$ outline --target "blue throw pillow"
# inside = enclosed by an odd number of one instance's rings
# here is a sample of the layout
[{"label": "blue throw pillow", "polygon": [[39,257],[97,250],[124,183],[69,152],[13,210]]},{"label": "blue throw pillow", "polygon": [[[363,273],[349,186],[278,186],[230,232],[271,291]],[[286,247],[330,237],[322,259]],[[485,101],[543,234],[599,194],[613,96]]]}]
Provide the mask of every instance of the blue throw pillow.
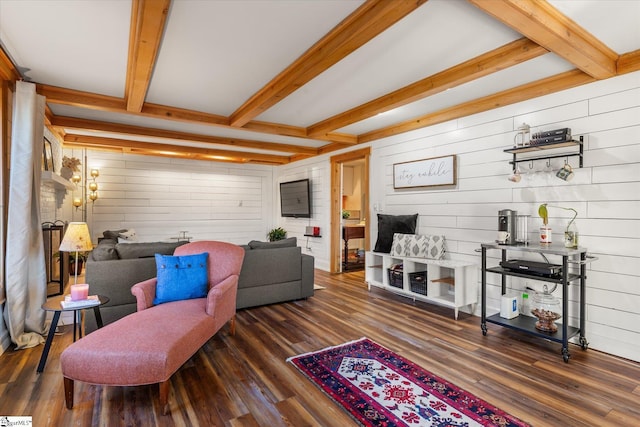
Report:
[{"label": "blue throw pillow", "polygon": [[157,269],[157,276],[156,295],[153,302],[154,305],[174,301],[206,297],[208,288],[208,271],[207,267],[208,253],[178,256],[155,254]]}]

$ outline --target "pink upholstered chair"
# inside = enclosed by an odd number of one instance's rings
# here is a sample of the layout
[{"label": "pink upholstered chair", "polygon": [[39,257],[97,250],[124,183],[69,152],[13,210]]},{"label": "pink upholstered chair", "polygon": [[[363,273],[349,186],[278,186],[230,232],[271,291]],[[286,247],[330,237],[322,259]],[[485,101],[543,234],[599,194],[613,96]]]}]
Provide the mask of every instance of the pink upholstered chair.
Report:
[{"label": "pink upholstered chair", "polygon": [[132,386],[159,383],[160,387],[159,400],[165,414],[168,410],[169,379],[187,360],[223,326],[230,320],[230,333],[235,335],[235,320],[237,287],[245,250],[236,245],[213,241],[202,241],[185,244],[174,251],[175,255],[199,254],[208,251],[208,273],[209,287],[206,297],[169,302],[153,306],[156,290],[156,278],[133,285],[131,291],[137,300],[137,311],[87,335],[65,349],[60,358],[64,384],[66,405],[70,410],[73,406],[74,381],[115,386]]},{"label": "pink upholstered chair", "polygon": [[[205,252],[209,253],[208,269],[209,283],[209,290],[207,296],[206,310],[207,314],[214,317],[216,330],[220,329],[229,320],[231,333],[235,335],[235,322],[237,287],[244,256],[244,250],[239,246],[224,242],[212,241],[196,241],[177,247],[174,252],[175,256],[197,254]],[[153,306],[153,301],[155,297],[156,283],[156,277],[134,285],[131,290],[137,301],[137,311],[141,311]]]}]

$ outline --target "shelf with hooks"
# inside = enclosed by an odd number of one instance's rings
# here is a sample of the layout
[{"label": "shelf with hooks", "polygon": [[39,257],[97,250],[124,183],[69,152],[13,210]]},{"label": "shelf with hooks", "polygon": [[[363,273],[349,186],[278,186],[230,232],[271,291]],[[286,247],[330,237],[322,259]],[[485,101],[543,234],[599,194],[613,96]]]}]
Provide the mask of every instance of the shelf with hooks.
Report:
[{"label": "shelf with hooks", "polygon": [[[583,136],[580,136],[579,141],[573,140],[527,146],[509,149],[505,149],[504,152],[509,153],[513,155],[513,160],[508,163],[515,165],[519,163],[532,162],[538,160],[547,160],[548,165],[551,159],[558,158],[566,158],[568,163],[568,157],[579,157],[579,168],[583,168]],[[565,147],[578,148],[578,152],[573,152],[558,154],[534,156],[517,159],[519,154],[528,153],[537,153],[541,151],[556,149]]]}]

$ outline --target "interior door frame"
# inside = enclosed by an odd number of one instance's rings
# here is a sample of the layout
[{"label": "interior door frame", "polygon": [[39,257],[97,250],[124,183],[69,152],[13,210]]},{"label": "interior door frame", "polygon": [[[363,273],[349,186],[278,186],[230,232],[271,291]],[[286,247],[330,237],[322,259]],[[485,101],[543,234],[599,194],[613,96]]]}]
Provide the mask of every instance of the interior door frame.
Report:
[{"label": "interior door frame", "polygon": [[369,206],[369,167],[371,150],[370,147],[363,148],[330,157],[331,179],[331,203],[330,224],[331,228],[330,249],[330,273],[337,273],[341,271],[340,266],[340,258],[342,238],[341,233],[342,216],[341,213],[341,183],[341,168],[343,163],[363,159],[364,163],[363,169],[364,173],[363,192],[364,206],[366,207],[365,218],[365,236],[364,243],[366,252],[370,249],[369,237],[370,223],[370,218],[368,218]]}]

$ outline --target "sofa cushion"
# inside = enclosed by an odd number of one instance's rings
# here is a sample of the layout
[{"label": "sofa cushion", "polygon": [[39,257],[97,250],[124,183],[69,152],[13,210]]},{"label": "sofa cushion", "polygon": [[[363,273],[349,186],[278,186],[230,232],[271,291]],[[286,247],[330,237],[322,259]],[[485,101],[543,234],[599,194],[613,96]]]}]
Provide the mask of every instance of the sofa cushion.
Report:
[{"label": "sofa cushion", "polygon": [[242,269],[240,275],[238,287],[245,288],[297,281],[301,281],[301,247],[295,247],[279,248],[278,250],[264,249],[256,249],[246,250]]},{"label": "sofa cushion", "polygon": [[296,237],[288,238],[279,240],[271,242],[265,242],[253,240],[248,244],[251,249],[274,249],[288,247],[297,247],[297,241]]},{"label": "sofa cushion", "polygon": [[103,233],[104,238],[111,239],[117,241],[119,234],[127,231],[126,229],[122,229],[120,230],[105,230]]},{"label": "sofa cushion", "polygon": [[119,258],[123,259],[138,258],[153,257],[157,254],[168,255],[172,255],[176,247],[186,243],[186,241],[179,242],[150,242],[128,243],[119,243],[114,246],[118,254]]},{"label": "sofa cushion", "polygon": [[184,255],[180,256],[155,254],[157,270],[156,294],[153,302],[155,306],[167,302],[206,297],[208,288],[208,267],[207,262],[209,253],[205,252],[201,254]]},{"label": "sofa cushion", "polygon": [[384,253],[389,253],[392,247],[393,237],[395,233],[414,234],[416,227],[418,214],[410,215],[392,215],[378,214],[378,235],[374,251]]},{"label": "sofa cushion", "polygon": [[111,239],[104,239],[92,250],[92,256],[94,260],[99,261],[111,260],[118,259],[118,254],[115,247],[117,243]]}]

